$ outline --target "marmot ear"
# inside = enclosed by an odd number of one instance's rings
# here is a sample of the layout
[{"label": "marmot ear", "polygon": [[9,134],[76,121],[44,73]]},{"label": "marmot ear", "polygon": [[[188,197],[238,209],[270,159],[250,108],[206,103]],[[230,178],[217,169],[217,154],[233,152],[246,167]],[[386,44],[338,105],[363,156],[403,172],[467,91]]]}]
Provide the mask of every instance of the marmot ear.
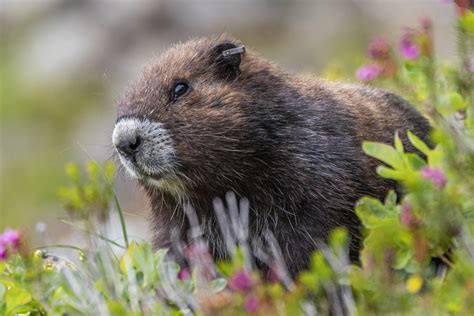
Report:
[{"label": "marmot ear", "polygon": [[221,78],[225,80],[232,80],[236,79],[240,75],[240,71],[239,67],[241,62],[241,56],[245,51],[244,46],[237,46],[234,44],[229,42],[225,42],[214,47],[212,56],[215,67],[216,75]]}]

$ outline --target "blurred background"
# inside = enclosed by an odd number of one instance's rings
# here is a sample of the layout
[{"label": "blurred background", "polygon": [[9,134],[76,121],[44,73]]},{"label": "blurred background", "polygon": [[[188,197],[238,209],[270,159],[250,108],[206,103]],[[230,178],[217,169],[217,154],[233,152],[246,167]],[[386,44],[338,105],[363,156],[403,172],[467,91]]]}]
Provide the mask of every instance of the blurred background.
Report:
[{"label": "blurred background", "polygon": [[[454,43],[454,7],[441,0],[317,1],[224,0],[204,1],[113,1],[78,0],[74,1],[35,0],[0,0],[0,231],[7,227],[24,227],[34,234],[46,228],[47,241],[56,242],[73,236],[70,228],[56,220],[64,214],[57,193],[58,187],[65,184],[64,165],[71,161],[82,163],[91,159],[104,161],[112,156],[111,135],[116,114],[115,103],[127,84],[137,78],[146,62],[173,43],[197,36],[228,33],[240,39],[249,47],[291,72],[305,72],[320,75],[327,69],[351,74],[363,62],[367,44],[375,37],[384,36],[396,44],[402,27],[418,25],[419,18],[426,16],[433,19],[437,57],[444,60],[454,59],[455,48],[447,44]],[[148,230],[146,218],[148,206],[139,188],[123,174],[117,179],[117,191],[122,205],[127,211],[138,214],[128,218],[130,233],[146,238]],[[116,219],[112,219],[111,228],[120,234]],[[41,242],[33,237],[34,244]]]}]

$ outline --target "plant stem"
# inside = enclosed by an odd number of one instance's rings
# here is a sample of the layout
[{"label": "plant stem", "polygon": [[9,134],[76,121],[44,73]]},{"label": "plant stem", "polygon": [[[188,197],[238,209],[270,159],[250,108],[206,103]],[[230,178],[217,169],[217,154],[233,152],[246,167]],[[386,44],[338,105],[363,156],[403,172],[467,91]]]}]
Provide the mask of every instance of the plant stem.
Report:
[{"label": "plant stem", "polygon": [[57,245],[49,245],[41,246],[33,248],[31,249],[34,250],[39,250],[49,248],[66,248],[75,250],[83,252],[81,251],[84,251],[80,248],[75,246],[69,245],[63,245],[59,244]]},{"label": "plant stem", "polygon": [[124,215],[117,197],[116,193],[114,191],[114,199],[119,216],[121,224],[122,230],[123,235],[126,248],[130,247],[129,246],[128,236],[126,228],[125,220],[124,219]]},{"label": "plant stem", "polygon": [[91,230],[81,227],[65,219],[60,219],[60,221],[66,224],[76,228],[90,235],[94,235],[100,239],[110,243],[120,248],[124,249],[128,248],[100,234],[96,233]]}]

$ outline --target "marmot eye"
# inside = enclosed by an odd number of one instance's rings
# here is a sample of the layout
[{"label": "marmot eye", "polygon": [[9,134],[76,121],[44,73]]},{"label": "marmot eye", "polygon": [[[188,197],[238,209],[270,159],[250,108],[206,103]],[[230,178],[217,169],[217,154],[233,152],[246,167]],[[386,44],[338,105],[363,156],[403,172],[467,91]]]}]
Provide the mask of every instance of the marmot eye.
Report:
[{"label": "marmot eye", "polygon": [[174,102],[176,101],[181,97],[187,94],[190,90],[190,86],[185,82],[179,82],[175,84],[172,90],[172,101]]}]

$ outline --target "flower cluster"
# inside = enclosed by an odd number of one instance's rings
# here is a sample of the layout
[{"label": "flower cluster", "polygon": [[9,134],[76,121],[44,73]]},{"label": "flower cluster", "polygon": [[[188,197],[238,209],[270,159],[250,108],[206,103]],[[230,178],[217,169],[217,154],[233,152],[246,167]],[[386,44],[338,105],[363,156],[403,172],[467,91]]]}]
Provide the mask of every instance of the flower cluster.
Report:
[{"label": "flower cluster", "polygon": [[20,234],[19,232],[15,230],[8,229],[4,231],[4,232],[0,237],[0,261],[4,261],[8,259],[9,255],[18,251],[20,246]]},{"label": "flower cluster", "polygon": [[371,63],[361,67],[357,70],[356,75],[359,80],[366,82],[371,81],[385,74],[392,72],[393,66],[393,60],[391,52],[392,50],[390,43],[385,39],[380,37],[373,40],[370,44],[367,52],[367,56],[373,61]]},{"label": "flower cluster", "polygon": [[[394,77],[396,74],[396,62],[392,54],[392,48],[389,42],[385,39],[380,37],[373,40],[369,45],[367,55],[371,62],[359,68],[356,72],[356,77],[361,81],[367,82],[372,81],[380,77]],[[432,54],[433,39],[432,32],[432,21],[427,17],[420,19],[420,25],[419,29],[411,28],[404,28],[399,43],[399,50],[404,59],[413,61],[418,59],[422,56],[430,57]]]}]

